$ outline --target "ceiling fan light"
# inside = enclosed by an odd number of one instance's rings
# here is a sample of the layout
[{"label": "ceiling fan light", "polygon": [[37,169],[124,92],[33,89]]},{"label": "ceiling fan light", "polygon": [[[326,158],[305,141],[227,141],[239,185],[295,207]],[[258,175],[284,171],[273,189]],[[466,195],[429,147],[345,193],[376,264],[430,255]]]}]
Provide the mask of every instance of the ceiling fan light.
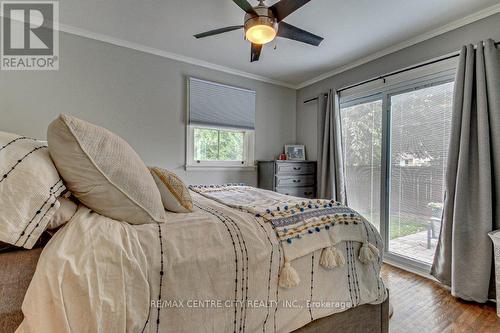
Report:
[{"label": "ceiling fan light", "polygon": [[247,29],[246,34],[246,39],[255,44],[265,44],[270,42],[274,39],[276,35],[276,31],[273,27],[266,25],[256,25]]}]

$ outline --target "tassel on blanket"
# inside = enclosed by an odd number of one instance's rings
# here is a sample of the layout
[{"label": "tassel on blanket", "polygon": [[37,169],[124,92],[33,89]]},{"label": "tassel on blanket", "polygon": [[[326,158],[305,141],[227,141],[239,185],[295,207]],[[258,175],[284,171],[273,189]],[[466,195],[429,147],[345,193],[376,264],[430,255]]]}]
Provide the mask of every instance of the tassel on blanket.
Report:
[{"label": "tassel on blanket", "polygon": [[368,242],[364,242],[360,249],[359,255],[359,259],[362,263],[367,264],[376,260],[376,259],[379,255],[379,250],[373,245]]},{"label": "tassel on blanket", "polygon": [[321,266],[327,269],[331,269],[345,264],[345,259],[342,253],[333,246],[330,247],[326,248],[325,247],[322,251],[320,259],[320,262],[319,262]]},{"label": "tassel on blanket", "polygon": [[291,266],[290,262],[286,261],[284,265],[281,270],[279,281],[279,286],[283,288],[291,288],[296,286],[300,283],[300,279],[295,269]]}]

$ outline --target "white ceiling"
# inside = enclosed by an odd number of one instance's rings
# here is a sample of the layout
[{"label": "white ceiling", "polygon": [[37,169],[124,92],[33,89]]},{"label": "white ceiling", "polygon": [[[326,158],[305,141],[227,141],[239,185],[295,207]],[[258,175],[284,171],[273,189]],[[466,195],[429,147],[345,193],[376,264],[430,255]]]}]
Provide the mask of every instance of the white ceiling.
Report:
[{"label": "white ceiling", "polygon": [[[204,39],[196,40],[193,34],[225,26],[242,24],[244,12],[230,0],[84,0],[60,0],[60,22],[64,25],[140,45],[154,49],[196,59],[279,81],[294,86],[349,63],[429,31],[498,3],[497,0],[313,0],[284,20],[289,23],[326,38],[319,48],[281,38],[277,38],[277,50],[272,42],[264,47],[259,62],[249,63],[249,44],[243,38],[243,31],[239,30]],[[256,5],[258,0],[248,0],[252,5]],[[273,4],[277,0],[268,0],[267,5]]]}]

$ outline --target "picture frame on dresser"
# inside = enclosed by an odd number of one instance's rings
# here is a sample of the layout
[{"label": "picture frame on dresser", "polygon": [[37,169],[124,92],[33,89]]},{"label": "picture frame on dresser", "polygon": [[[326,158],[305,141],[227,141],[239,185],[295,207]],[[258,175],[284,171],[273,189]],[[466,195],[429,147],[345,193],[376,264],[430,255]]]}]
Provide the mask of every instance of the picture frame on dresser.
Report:
[{"label": "picture frame on dresser", "polygon": [[316,198],[316,161],[288,160],[278,160],[274,161],[257,161],[258,171],[258,187],[261,188],[292,196],[307,198]]},{"label": "picture frame on dresser", "polygon": [[285,145],[285,146],[284,150],[288,161],[289,160],[305,161],[305,146],[303,145]]}]

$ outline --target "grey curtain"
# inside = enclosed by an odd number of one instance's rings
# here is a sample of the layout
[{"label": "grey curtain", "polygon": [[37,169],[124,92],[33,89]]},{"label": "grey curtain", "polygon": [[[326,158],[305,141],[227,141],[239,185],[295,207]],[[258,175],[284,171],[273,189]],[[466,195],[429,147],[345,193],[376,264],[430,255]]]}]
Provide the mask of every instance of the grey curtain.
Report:
[{"label": "grey curtain", "polygon": [[492,244],[488,237],[487,232],[500,228],[500,54],[492,40],[486,40],[475,48],[471,45],[464,46],[461,50],[455,84],[451,136],[445,183],[446,191],[440,236],[432,269],[431,274],[445,284],[450,286],[453,295],[462,299],[483,302],[493,295],[494,289]]},{"label": "grey curtain", "polygon": [[318,97],[318,160],[318,194],[320,198],[333,199],[347,205],[345,185],[345,175],[343,162],[342,147],[339,96],[335,91],[330,90],[328,94],[323,94]]}]

